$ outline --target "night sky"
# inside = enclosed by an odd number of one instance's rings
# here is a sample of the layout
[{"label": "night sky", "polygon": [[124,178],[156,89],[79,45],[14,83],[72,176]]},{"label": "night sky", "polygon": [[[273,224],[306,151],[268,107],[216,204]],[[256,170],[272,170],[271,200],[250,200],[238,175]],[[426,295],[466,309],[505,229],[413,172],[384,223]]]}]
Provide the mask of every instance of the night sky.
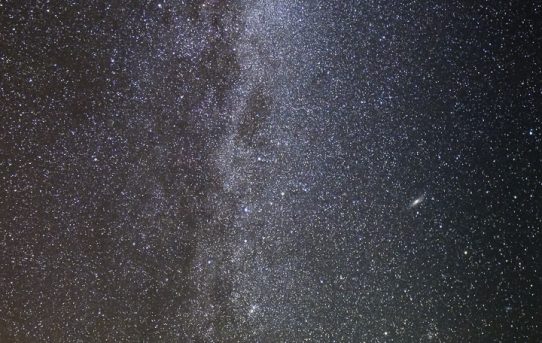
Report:
[{"label": "night sky", "polygon": [[542,29],[536,22],[542,15],[540,1],[308,1],[285,0],[203,1],[74,1],[0,0],[0,342],[541,342],[542,333]]}]

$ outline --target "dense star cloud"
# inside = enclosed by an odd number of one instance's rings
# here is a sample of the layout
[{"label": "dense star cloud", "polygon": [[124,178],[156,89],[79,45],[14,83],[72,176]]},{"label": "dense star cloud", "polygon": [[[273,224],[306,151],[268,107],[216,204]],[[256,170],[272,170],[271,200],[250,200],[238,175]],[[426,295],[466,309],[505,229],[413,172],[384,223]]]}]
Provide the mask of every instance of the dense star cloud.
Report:
[{"label": "dense star cloud", "polygon": [[535,23],[542,10],[536,2],[427,3],[374,1],[292,1],[288,0],[95,2],[97,1],[0,1],[0,342],[445,342],[468,341],[533,342],[542,339],[542,95],[541,28]]}]

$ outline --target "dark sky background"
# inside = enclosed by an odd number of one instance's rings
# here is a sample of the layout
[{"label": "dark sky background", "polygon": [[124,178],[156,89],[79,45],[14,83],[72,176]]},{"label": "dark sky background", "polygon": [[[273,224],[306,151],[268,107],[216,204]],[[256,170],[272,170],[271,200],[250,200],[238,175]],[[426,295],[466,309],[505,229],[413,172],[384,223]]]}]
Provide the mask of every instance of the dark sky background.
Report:
[{"label": "dark sky background", "polygon": [[440,1],[436,2],[251,0],[243,1],[0,1],[0,342],[540,342],[542,335],[542,29],[536,22],[542,15],[542,4],[536,1]]}]

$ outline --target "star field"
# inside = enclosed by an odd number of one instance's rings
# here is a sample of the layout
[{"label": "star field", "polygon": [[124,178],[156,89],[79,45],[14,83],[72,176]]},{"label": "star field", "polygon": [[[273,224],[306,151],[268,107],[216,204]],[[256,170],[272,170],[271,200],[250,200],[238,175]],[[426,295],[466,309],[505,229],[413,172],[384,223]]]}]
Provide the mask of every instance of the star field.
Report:
[{"label": "star field", "polygon": [[89,2],[0,0],[0,342],[536,342],[542,339],[542,80],[540,4],[530,1],[430,3],[370,1],[202,0],[186,1]]}]

